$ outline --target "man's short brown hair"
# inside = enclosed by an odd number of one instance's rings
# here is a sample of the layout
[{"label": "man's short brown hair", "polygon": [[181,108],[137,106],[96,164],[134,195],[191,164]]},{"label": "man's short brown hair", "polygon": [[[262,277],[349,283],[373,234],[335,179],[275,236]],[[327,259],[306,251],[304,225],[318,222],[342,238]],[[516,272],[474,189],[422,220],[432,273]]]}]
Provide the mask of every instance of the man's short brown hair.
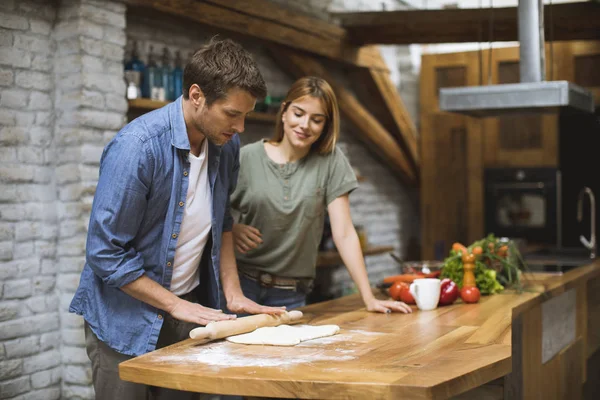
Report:
[{"label": "man's short brown hair", "polygon": [[249,53],[239,44],[229,39],[217,40],[213,38],[210,42],[195,52],[185,67],[183,75],[183,97],[188,100],[190,87],[194,84],[198,85],[203,93],[209,106],[215,101],[225,97],[230,88],[239,88],[247,91],[256,98],[265,98],[267,91],[266,85],[257,65]]}]

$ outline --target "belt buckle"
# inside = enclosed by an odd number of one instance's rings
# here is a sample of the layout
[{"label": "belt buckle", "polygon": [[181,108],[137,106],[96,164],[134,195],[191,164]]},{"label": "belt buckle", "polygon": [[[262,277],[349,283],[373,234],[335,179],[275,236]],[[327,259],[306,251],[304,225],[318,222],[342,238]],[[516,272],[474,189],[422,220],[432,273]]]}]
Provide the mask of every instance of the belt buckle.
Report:
[{"label": "belt buckle", "polygon": [[259,275],[258,279],[261,284],[265,287],[268,288],[272,288],[274,285],[275,278],[269,273],[265,272],[261,272]]}]

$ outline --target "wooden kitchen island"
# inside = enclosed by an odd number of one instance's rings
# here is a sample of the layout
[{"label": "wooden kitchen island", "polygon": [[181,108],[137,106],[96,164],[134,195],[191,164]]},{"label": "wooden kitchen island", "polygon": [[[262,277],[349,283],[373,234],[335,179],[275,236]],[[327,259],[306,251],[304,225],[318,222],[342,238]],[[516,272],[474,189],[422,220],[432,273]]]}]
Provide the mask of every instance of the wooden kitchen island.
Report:
[{"label": "wooden kitchen island", "polygon": [[591,265],[575,269],[563,275],[527,274],[527,291],[483,297],[478,304],[469,305],[458,303],[432,311],[385,315],[366,312],[357,295],[305,307],[303,322],[313,324],[337,324],[342,328],[338,335],[306,342],[294,347],[249,346],[230,343],[222,340],[200,345],[190,340],[132,359],[119,365],[121,378],[133,382],[199,392],[286,398],[442,399],[456,397],[462,399],[527,399],[582,398],[582,385],[586,379],[586,361],[600,346],[600,260]]}]

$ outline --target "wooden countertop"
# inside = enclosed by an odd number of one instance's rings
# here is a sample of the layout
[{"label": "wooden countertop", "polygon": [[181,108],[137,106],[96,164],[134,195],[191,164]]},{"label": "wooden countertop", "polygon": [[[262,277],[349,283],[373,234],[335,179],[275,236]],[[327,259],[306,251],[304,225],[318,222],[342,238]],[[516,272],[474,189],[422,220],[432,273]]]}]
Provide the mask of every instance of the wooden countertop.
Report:
[{"label": "wooden countertop", "polygon": [[537,274],[526,275],[528,290],[521,293],[507,293],[483,297],[479,303],[468,305],[460,303],[426,312],[416,311],[411,314],[378,314],[366,312],[359,297],[355,295],[305,307],[303,323],[320,324],[337,324],[342,328],[338,335],[306,342],[294,347],[248,346],[219,341],[197,346],[191,339],[120,364],[120,374],[124,380],[192,391],[253,396],[318,398],[394,398],[429,399],[448,398],[511,373],[511,323],[514,313],[519,313],[586,280],[600,276],[600,260],[593,264],[573,270],[563,275]]}]

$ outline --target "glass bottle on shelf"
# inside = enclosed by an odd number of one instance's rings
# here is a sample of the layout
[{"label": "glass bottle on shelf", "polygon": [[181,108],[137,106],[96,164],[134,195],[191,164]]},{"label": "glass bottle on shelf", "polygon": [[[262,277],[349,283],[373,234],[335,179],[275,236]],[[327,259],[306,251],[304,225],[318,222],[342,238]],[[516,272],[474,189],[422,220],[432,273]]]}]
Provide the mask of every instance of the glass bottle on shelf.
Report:
[{"label": "glass bottle on shelf", "polygon": [[153,50],[153,46],[151,44],[149,47],[147,68],[146,66],[144,75],[142,92],[142,96],[146,98],[150,98],[154,100],[158,100],[158,91],[162,84],[160,77],[159,71],[154,56]]},{"label": "glass bottle on shelf", "polygon": [[126,62],[125,66],[125,70],[131,70],[140,72],[144,72],[145,67],[144,63],[140,60],[137,45],[137,41],[133,41],[130,57]]},{"label": "glass bottle on shelf", "polygon": [[169,100],[173,100],[173,76],[171,67],[170,62],[170,55],[168,49],[164,46],[163,50],[161,72],[161,79],[162,87],[159,93],[159,99],[162,101]]},{"label": "glass bottle on shelf", "polygon": [[141,96],[141,90],[143,79],[143,74],[145,69],[145,65],[139,58],[139,54],[137,48],[137,42],[133,41],[131,50],[125,61],[125,76],[127,83],[127,99],[134,99]]},{"label": "glass bottle on shelf", "polygon": [[183,89],[182,84],[183,86],[183,73],[181,56],[180,51],[176,51],[175,56],[174,67],[172,75],[173,75],[173,98],[170,100],[174,100],[178,97],[182,95]]}]

